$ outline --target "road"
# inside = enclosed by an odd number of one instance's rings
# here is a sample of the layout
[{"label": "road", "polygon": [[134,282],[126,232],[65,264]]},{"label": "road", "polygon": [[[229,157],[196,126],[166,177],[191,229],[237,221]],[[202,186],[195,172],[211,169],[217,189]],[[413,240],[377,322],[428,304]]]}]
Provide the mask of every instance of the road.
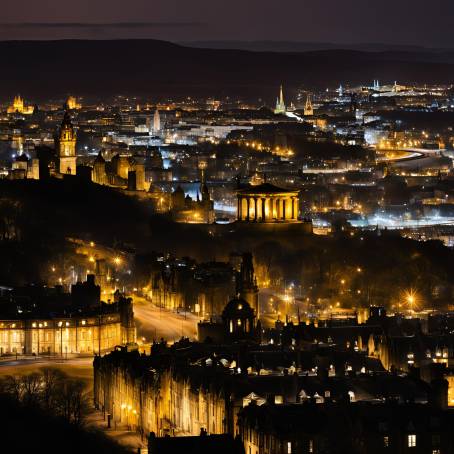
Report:
[{"label": "road", "polygon": [[[134,297],[134,309],[139,341],[145,336],[147,343],[157,339],[163,338],[171,343],[179,339],[183,336],[196,340],[197,332],[197,324],[199,320],[195,315],[189,313],[185,314],[179,314],[163,309],[159,309],[143,298],[138,297]],[[33,372],[45,367],[54,367],[62,370],[70,376],[84,380],[91,386],[93,375],[92,367],[93,357],[71,357],[66,360],[59,358],[34,357],[20,358],[17,360],[14,358],[5,358],[0,360],[0,377],[14,374],[25,374]]]},{"label": "road", "polygon": [[158,308],[148,301],[143,298],[138,297],[134,297],[134,311],[137,329],[138,339],[145,337],[146,341],[149,342],[163,338],[171,343],[178,340],[183,336],[188,337],[195,340],[197,336],[197,323],[200,321],[198,317],[189,313],[184,314]]}]

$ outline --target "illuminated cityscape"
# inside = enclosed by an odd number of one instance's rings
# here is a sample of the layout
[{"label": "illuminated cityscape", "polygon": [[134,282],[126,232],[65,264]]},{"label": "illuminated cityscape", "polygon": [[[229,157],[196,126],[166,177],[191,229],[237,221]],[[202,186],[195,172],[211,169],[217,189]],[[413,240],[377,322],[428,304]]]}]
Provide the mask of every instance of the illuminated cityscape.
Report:
[{"label": "illuminated cityscape", "polygon": [[[174,8],[159,0],[152,15],[149,5],[106,4],[76,5],[66,20],[25,0],[27,10],[7,5],[5,23],[0,25],[0,49],[7,66],[0,76],[0,436],[0,452],[199,454],[451,454],[454,450],[454,58],[445,15],[419,11],[420,1],[415,0],[413,25],[381,13],[384,6],[363,5],[369,23],[347,2],[278,7],[272,3],[220,6],[215,16],[208,2]],[[396,1],[394,15],[407,14]]]}]

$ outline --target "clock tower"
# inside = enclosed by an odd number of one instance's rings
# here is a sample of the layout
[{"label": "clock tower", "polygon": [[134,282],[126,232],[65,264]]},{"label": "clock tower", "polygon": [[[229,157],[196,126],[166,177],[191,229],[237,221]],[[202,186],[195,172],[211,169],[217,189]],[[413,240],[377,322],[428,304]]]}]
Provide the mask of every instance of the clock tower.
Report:
[{"label": "clock tower", "polygon": [[66,111],[59,131],[58,143],[59,171],[62,174],[67,174],[76,175],[76,163],[77,159],[76,152],[76,134],[69,115]]}]

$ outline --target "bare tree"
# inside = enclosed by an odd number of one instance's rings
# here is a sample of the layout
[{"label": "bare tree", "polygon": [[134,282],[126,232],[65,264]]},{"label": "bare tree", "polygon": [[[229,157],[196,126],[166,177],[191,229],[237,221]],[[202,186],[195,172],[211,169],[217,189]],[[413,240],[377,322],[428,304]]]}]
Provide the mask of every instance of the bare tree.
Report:
[{"label": "bare tree", "polygon": [[21,401],[23,394],[23,386],[21,378],[22,377],[9,375],[2,380],[2,391],[13,396],[16,400]]},{"label": "bare tree", "polygon": [[31,404],[35,405],[39,403],[40,399],[42,379],[42,375],[36,372],[21,377],[22,395],[22,401],[26,404],[30,405]]},{"label": "bare tree", "polygon": [[64,381],[67,380],[67,375],[62,371],[56,368],[43,368],[41,371],[42,386],[41,387],[41,398],[43,406],[47,409],[51,409],[55,404],[55,400],[59,389]]},{"label": "bare tree", "polygon": [[56,398],[56,409],[58,413],[61,416],[69,422],[79,426],[82,425],[89,411],[89,401],[87,393],[85,391],[85,385],[83,381],[78,380],[66,379],[59,388]]}]

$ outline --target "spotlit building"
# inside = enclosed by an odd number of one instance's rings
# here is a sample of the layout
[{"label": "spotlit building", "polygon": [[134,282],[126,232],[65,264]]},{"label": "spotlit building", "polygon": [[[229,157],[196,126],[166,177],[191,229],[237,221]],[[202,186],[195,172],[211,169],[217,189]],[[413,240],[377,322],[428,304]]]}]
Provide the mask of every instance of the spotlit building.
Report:
[{"label": "spotlit building", "polygon": [[17,114],[29,115],[33,114],[34,110],[33,106],[29,106],[25,105],[25,103],[22,97],[18,95],[14,98],[13,102],[7,109],[7,113],[10,114],[19,113]]},{"label": "spotlit building", "polygon": [[30,306],[25,307],[21,302],[21,295],[15,302],[15,294],[11,294],[11,305],[8,309],[3,303],[0,318],[0,356],[7,355],[42,355],[65,356],[69,354],[92,355],[111,350],[116,346],[135,343],[136,337],[132,300],[121,296],[112,304],[103,303],[99,299],[99,286],[95,285],[93,276],[88,276],[92,278],[85,283],[79,283],[72,287],[72,294],[43,292],[42,296],[51,302],[46,311],[34,311],[29,309],[34,305],[33,299]]},{"label": "spotlit building", "polygon": [[275,223],[279,222],[284,223],[298,222],[299,214],[299,192],[280,188],[269,183],[263,183],[263,184],[243,189],[237,191],[237,220],[244,222]]},{"label": "spotlit building", "polygon": [[118,345],[135,342],[135,329],[128,318],[123,317],[116,304],[101,310],[74,317],[48,317],[28,319],[6,320],[0,321],[0,355],[7,355],[24,354],[49,355],[86,354],[91,355],[110,350]]}]

